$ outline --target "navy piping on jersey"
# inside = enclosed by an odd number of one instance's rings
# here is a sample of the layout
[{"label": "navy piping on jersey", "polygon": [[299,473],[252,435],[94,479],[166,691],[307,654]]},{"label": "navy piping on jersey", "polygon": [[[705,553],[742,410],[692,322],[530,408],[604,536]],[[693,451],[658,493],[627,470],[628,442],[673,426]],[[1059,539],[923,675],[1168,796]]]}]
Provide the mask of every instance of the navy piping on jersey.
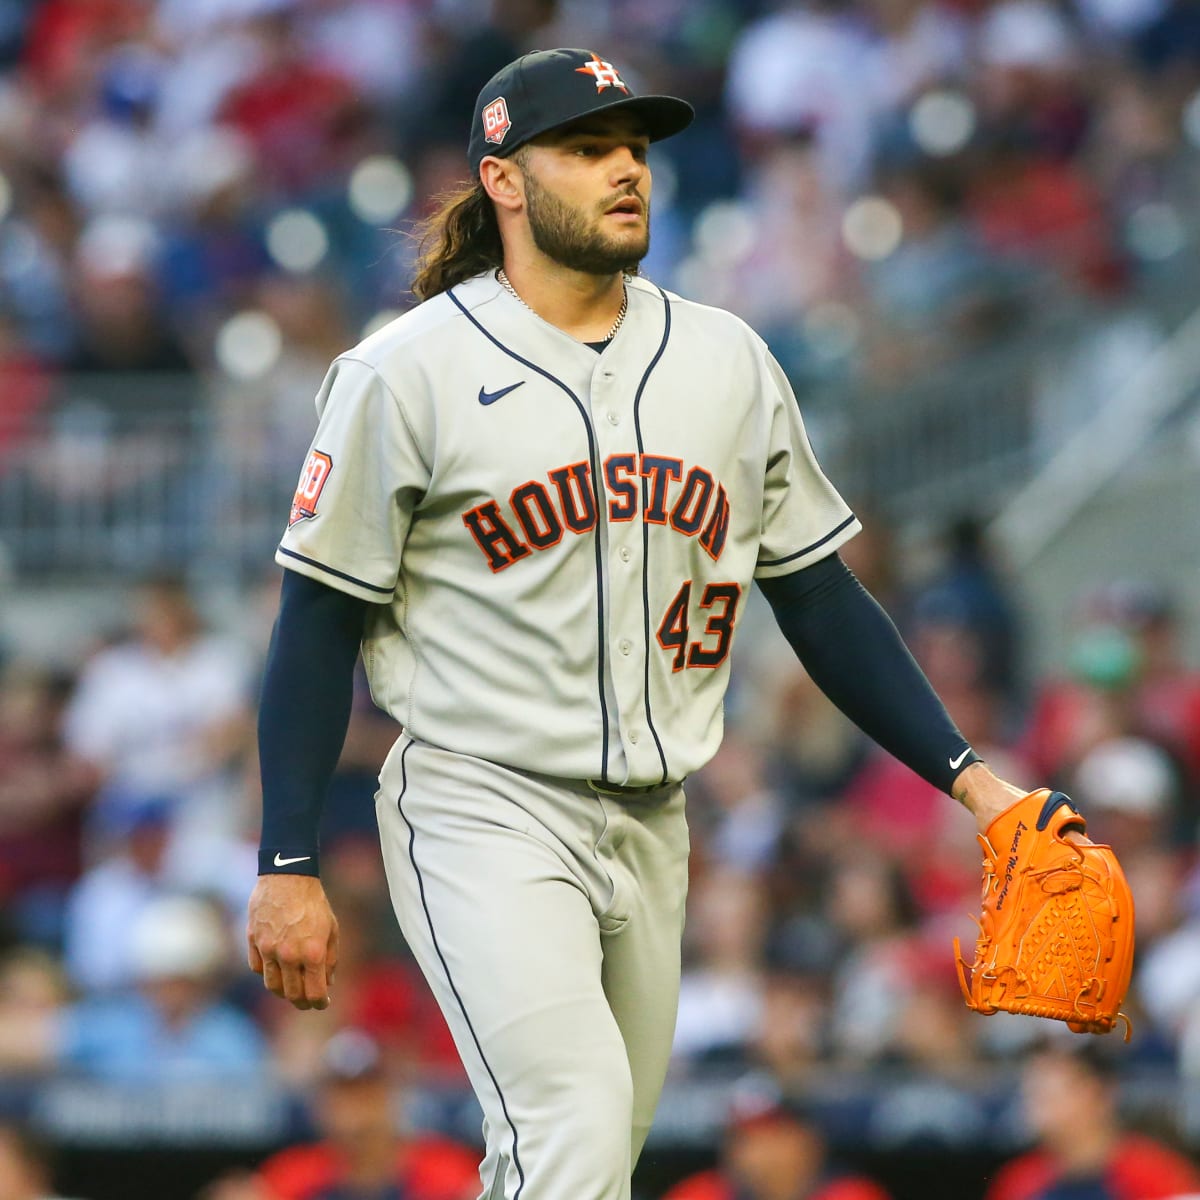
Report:
[{"label": "navy piping on jersey", "polygon": [[[642,578],[644,620],[644,660],[645,666],[644,699],[647,724],[654,739],[662,767],[662,784],[668,783],[668,766],[662,743],[653,721],[650,696],[651,692],[650,667],[651,660],[650,629],[651,621],[649,597],[649,522],[642,520],[643,545]],[[670,301],[661,289],[656,288],[664,304],[664,327],[662,339],[656,352],[644,372],[635,394],[634,405],[634,425],[639,458],[645,452],[640,421],[640,404],[645,387],[652,372],[662,357],[669,339],[671,327]],[[642,475],[642,507],[645,514],[649,506],[649,478]]]},{"label": "navy piping on jersey", "polygon": [[462,998],[454,982],[437,938],[426,895],[424,879],[417,864],[415,852],[415,828],[404,814],[403,801],[407,788],[406,756],[415,743],[410,740],[401,753],[400,764],[402,779],[402,788],[396,802],[399,814],[409,829],[409,858],[417,879],[422,907],[435,951],[443,969],[448,984],[454,996],[480,1058],[496,1092],[505,1118],[512,1132],[512,1160],[518,1175],[519,1183],[513,1200],[519,1200],[524,1187],[525,1178],[519,1159],[517,1129],[509,1113],[506,1102],[496,1076],[487,1060]]},{"label": "navy piping on jersey", "polygon": [[449,298],[475,328],[501,351],[556,385],[570,397],[580,414],[587,437],[597,526],[594,542],[596,565],[596,589],[598,632],[598,688],[601,712],[602,736],[602,760],[599,782],[608,783],[609,735],[609,722],[605,692],[605,627],[603,593],[603,563],[599,525],[603,517],[600,471],[593,430],[586,410],[579,399],[568,385],[545,369],[522,356],[504,344],[482,325],[459,300],[452,289],[447,293]]},{"label": "navy piping on jersey", "polygon": [[757,564],[757,568],[767,568],[782,565],[801,557],[817,549],[829,541],[856,520],[855,514],[851,515],[821,538],[805,547],[781,558],[761,561]]},{"label": "navy piping on jersey", "polygon": [[394,588],[377,586],[312,559],[280,546],[277,552],[319,569],[326,573],[387,597],[393,595]]}]

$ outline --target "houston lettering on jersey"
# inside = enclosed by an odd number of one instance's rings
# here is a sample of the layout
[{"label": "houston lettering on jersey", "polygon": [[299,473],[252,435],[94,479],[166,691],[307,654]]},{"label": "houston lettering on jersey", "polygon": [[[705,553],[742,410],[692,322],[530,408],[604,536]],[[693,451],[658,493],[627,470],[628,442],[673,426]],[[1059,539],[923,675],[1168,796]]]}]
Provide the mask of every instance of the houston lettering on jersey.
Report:
[{"label": "houston lettering on jersey", "polygon": [[[727,539],[731,509],[726,489],[704,468],[696,465],[685,471],[682,459],[652,454],[620,453],[606,458],[603,468],[609,523],[634,520],[640,512],[644,523],[667,525],[686,536],[695,537],[713,561],[719,560]],[[547,472],[548,484],[533,479],[513,489],[506,505],[492,498],[462,514],[462,520],[494,572],[501,571],[533,553],[557,545],[566,533],[584,534],[595,528],[597,515],[590,463],[582,461]]]}]

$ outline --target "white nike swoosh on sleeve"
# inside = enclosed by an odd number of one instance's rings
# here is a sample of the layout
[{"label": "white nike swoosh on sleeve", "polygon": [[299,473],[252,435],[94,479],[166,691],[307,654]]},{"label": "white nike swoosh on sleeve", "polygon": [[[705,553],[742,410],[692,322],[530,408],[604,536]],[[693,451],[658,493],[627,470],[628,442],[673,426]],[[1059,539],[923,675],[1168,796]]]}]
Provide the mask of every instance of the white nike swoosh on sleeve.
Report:
[{"label": "white nike swoosh on sleeve", "polygon": [[275,867],[282,867],[301,862],[309,861],[312,856],[303,856],[283,859],[277,851],[273,861]]}]

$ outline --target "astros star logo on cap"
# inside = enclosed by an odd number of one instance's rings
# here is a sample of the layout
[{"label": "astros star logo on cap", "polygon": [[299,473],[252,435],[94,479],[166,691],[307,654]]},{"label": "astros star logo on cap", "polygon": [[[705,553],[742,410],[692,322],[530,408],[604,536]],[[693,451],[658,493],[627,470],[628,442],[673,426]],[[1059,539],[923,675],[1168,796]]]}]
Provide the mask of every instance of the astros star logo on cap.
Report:
[{"label": "astros star logo on cap", "polygon": [[576,73],[592,74],[596,82],[597,92],[601,92],[610,87],[615,87],[627,93],[629,89],[620,78],[618,73],[611,63],[600,59],[593,51],[591,60],[582,66],[576,69]]},{"label": "astros star logo on cap", "polygon": [[[651,142],[674,135],[688,126],[695,114],[691,106],[679,98],[661,95],[637,96],[612,63],[589,48],[566,47],[527,53],[502,68],[485,85],[477,95],[468,147],[468,159],[472,173],[477,173],[484,158],[491,156],[505,157],[544,134],[599,112],[621,111],[635,118]],[[584,76],[595,85],[594,89],[576,76]]]}]

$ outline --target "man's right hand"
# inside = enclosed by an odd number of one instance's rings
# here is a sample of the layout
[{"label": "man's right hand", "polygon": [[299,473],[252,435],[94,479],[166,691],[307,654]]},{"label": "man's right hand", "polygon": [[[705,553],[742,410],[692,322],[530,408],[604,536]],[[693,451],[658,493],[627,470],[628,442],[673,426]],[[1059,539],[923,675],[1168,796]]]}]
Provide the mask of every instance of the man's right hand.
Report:
[{"label": "man's right hand", "polygon": [[319,878],[303,875],[269,874],[260,876],[249,902],[247,932],[249,967],[262,976],[265,988],[302,1010],[327,1008],[338,954],[338,925]]}]

